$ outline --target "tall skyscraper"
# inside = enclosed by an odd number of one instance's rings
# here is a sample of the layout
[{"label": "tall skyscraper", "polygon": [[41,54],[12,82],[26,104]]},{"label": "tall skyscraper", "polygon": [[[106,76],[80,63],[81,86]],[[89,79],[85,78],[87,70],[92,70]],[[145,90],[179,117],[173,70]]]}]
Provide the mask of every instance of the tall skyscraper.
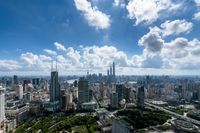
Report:
[{"label": "tall skyscraper", "polygon": [[140,108],[144,108],[144,103],[145,93],[144,86],[142,86],[138,88],[137,102],[137,106]]},{"label": "tall skyscraper", "polygon": [[110,102],[111,108],[118,108],[118,102],[119,104],[118,99],[118,93],[114,92],[111,93]]},{"label": "tall skyscraper", "polygon": [[117,84],[116,87],[116,91],[118,94],[118,100],[122,100],[124,97],[124,85],[122,84]]},{"label": "tall skyscraper", "polygon": [[107,75],[109,78],[110,72],[109,74],[109,70],[107,70]]},{"label": "tall skyscraper", "polygon": [[113,75],[115,78],[115,62],[113,62]]},{"label": "tall skyscraper", "polygon": [[82,76],[79,80],[78,85],[78,99],[79,103],[89,102],[89,85],[88,80],[87,80],[83,77]]},{"label": "tall skyscraper", "polygon": [[23,99],[23,93],[24,95],[23,90],[23,86],[21,85],[14,85],[14,90],[15,88],[16,95],[19,100]]},{"label": "tall skyscraper", "polygon": [[114,75],[113,74],[112,71],[113,73],[112,69],[112,66],[110,66],[110,76]]},{"label": "tall skyscraper", "polygon": [[50,102],[60,101],[61,97],[60,96],[60,85],[58,79],[58,72],[56,71],[52,71],[51,74],[50,90]]},{"label": "tall skyscraper", "polygon": [[3,123],[5,119],[5,92],[3,91],[5,91],[0,85],[0,131],[2,126],[3,126]]},{"label": "tall skyscraper", "polygon": [[18,78],[17,74],[16,76],[15,74],[13,77],[13,84],[16,85],[19,83]]}]

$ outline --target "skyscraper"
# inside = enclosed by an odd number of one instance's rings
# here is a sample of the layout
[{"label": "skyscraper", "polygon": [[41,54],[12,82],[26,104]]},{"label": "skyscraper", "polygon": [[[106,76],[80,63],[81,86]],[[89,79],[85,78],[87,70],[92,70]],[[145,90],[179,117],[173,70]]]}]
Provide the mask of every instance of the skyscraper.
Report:
[{"label": "skyscraper", "polygon": [[60,85],[58,81],[58,72],[57,71],[53,71],[52,73],[51,71],[51,75],[50,90],[50,102],[60,101],[60,97],[61,99],[60,94]]},{"label": "skyscraper", "polygon": [[111,108],[118,108],[118,102],[119,104],[118,99],[118,93],[114,92],[111,93],[110,102]]},{"label": "skyscraper", "polygon": [[112,66],[110,66],[110,74],[111,78],[113,74],[112,71],[113,73],[112,69]]},{"label": "skyscraper", "polygon": [[5,95],[4,91],[5,91],[0,85],[0,131],[3,124],[4,119],[5,121]]},{"label": "skyscraper", "polygon": [[16,85],[20,82],[18,82],[18,77],[19,76],[15,75],[13,77],[13,84]]},{"label": "skyscraper", "polygon": [[23,93],[24,95],[23,90],[23,86],[21,85],[14,85],[14,87],[16,94],[17,98],[21,100],[22,98],[23,100]]},{"label": "skyscraper", "polygon": [[145,89],[144,91],[144,86],[142,86],[138,88],[137,102],[137,106],[140,108],[144,108],[144,104],[145,92],[144,93]]},{"label": "skyscraper", "polygon": [[115,62],[113,62],[113,75],[115,78]]},{"label": "skyscraper", "polygon": [[122,84],[117,84],[116,87],[116,91],[118,95],[118,100],[122,100],[124,97],[124,85]]},{"label": "skyscraper", "polygon": [[89,102],[89,89],[88,80],[87,80],[83,77],[82,76],[79,80],[78,85],[78,99],[79,103]]}]

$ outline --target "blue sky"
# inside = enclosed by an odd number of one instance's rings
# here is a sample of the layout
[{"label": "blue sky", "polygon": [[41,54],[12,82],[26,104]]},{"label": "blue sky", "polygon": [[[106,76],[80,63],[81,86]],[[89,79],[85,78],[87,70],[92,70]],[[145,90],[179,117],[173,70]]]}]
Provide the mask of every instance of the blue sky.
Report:
[{"label": "blue sky", "polygon": [[198,0],[120,0],[41,0],[0,0],[0,50],[1,54],[0,59],[0,75],[25,74],[36,75],[38,74],[45,75],[49,73],[52,60],[57,60],[59,71],[64,74],[84,74],[88,68],[92,72],[100,72],[105,73],[109,65],[115,60],[119,74],[188,74],[200,74],[200,61],[197,60],[200,53],[200,1]]}]

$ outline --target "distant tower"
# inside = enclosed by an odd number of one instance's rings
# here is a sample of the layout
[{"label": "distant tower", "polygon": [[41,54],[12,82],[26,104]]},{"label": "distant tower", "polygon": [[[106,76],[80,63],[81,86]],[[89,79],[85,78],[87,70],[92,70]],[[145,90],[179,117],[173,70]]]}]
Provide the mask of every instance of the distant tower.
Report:
[{"label": "distant tower", "polygon": [[78,99],[79,103],[89,102],[89,85],[88,80],[87,80],[83,77],[82,76],[79,80],[78,85]]},{"label": "distant tower", "polygon": [[1,127],[3,126],[3,123],[5,119],[5,91],[0,85],[0,129],[1,131]]},{"label": "distant tower", "polygon": [[13,83],[14,85],[18,85],[19,81],[18,83],[18,77],[19,76],[15,75],[13,77]]},{"label": "distant tower", "polygon": [[144,108],[144,103],[145,93],[144,86],[142,86],[138,88],[137,102],[137,106],[140,108]]},{"label": "distant tower", "polygon": [[23,99],[23,86],[21,85],[15,85],[14,88],[16,92],[16,95],[20,101],[21,100]]},{"label": "distant tower", "polygon": [[109,75],[109,70],[107,70],[107,75],[109,78],[110,73]]},{"label": "distant tower", "polygon": [[113,75],[115,78],[115,62],[113,62]]},{"label": "distant tower", "polygon": [[111,108],[118,108],[118,93],[114,92],[111,93],[110,102]]},{"label": "distant tower", "polygon": [[110,66],[110,76],[114,75],[112,73],[112,66]]}]

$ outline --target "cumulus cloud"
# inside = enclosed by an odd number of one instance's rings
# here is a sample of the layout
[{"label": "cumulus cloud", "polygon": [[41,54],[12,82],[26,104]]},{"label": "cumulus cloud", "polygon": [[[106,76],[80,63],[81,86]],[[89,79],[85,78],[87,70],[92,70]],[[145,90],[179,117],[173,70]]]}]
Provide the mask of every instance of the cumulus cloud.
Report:
[{"label": "cumulus cloud", "polygon": [[110,16],[98,10],[99,9],[95,6],[92,6],[91,2],[90,2],[87,0],[74,0],[75,4],[75,5],[77,9],[78,10],[82,12],[89,25],[96,28],[97,29],[105,29],[109,28],[111,22],[110,20]]},{"label": "cumulus cloud", "polygon": [[196,5],[199,6],[200,6],[200,0],[195,0]]},{"label": "cumulus cloud", "polygon": [[170,21],[169,20],[165,21],[165,22],[161,24],[162,32],[163,32],[163,36],[167,36],[171,35],[175,34],[173,35],[178,35],[178,34],[186,32],[187,33],[188,33],[192,30],[193,24],[190,22],[185,21],[187,20],[178,20]]},{"label": "cumulus cloud", "polygon": [[129,65],[129,62],[126,54],[122,51],[120,51],[116,48],[112,46],[108,46],[106,45],[101,47],[95,46],[87,47],[83,48],[83,57],[85,64],[92,68],[97,68],[102,69],[109,66],[113,61],[116,61],[120,67]]},{"label": "cumulus cloud", "polygon": [[57,52],[49,49],[44,49],[43,51],[50,55],[55,55],[53,56],[57,55]]},{"label": "cumulus cloud", "polygon": [[[97,45],[90,46],[86,46],[82,45],[79,50],[72,47],[59,47],[55,46],[57,49],[56,53],[58,52],[59,54],[55,55],[49,54],[45,55],[35,54],[30,52],[22,53],[19,61],[9,60],[0,60],[0,71],[26,71],[24,72],[30,71],[44,73],[50,72],[51,68],[51,64],[53,60],[57,60],[57,67],[60,72],[70,72],[68,73],[83,71],[90,69],[94,70],[98,72],[106,71],[106,70],[112,63],[114,60],[116,63],[117,69],[121,71],[125,71],[134,69],[138,71],[147,70],[164,70],[168,69],[173,70],[182,70],[199,69],[200,65],[199,54],[200,56],[200,41],[197,39],[189,40],[185,38],[181,37],[176,38],[168,42],[164,41],[161,35],[160,29],[158,27],[154,27],[149,29],[151,30],[138,41],[138,45],[144,47],[143,52],[140,54],[129,55],[113,46],[106,45],[102,46],[95,46]],[[62,48],[63,52],[59,53]]]},{"label": "cumulus cloud", "polygon": [[0,60],[0,71],[15,71],[20,69],[21,67],[19,63],[17,61],[13,60]]},{"label": "cumulus cloud", "polygon": [[163,14],[165,13],[173,11],[174,12],[179,9],[182,5],[181,3],[176,4],[174,3],[170,0],[130,0],[126,8],[128,11],[128,15],[130,19],[135,20],[135,25],[142,23],[150,24],[158,19],[163,12]]},{"label": "cumulus cloud", "polygon": [[196,21],[200,21],[200,12],[196,12],[198,13],[195,13],[193,19],[198,20]]},{"label": "cumulus cloud", "polygon": [[65,46],[60,43],[56,42],[54,44],[57,50],[59,50],[66,51],[66,50]]},{"label": "cumulus cloud", "polygon": [[48,71],[51,66],[50,63],[51,65],[52,58],[48,56],[44,55],[37,55],[30,52],[25,53],[21,54],[21,55],[20,59],[22,60],[24,69],[26,70],[33,71]]},{"label": "cumulus cloud", "polygon": [[151,28],[149,33],[148,33],[142,37],[139,41],[139,45],[145,46],[145,49],[148,51],[153,52],[157,52],[161,51],[161,50],[163,46],[164,41],[157,30],[156,26],[155,28]]},{"label": "cumulus cloud", "polygon": [[125,6],[125,1],[123,0],[114,0],[113,5],[115,7],[125,7],[126,5]]}]

